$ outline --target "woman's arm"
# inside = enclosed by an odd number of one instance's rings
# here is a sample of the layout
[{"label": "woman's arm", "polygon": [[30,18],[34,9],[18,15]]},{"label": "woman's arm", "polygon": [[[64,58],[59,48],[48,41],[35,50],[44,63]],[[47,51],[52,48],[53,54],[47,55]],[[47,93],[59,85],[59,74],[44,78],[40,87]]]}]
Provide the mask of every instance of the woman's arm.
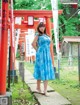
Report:
[{"label": "woman's arm", "polygon": [[33,39],[32,45],[35,50],[37,50],[37,44],[38,36],[35,36],[34,41]]}]

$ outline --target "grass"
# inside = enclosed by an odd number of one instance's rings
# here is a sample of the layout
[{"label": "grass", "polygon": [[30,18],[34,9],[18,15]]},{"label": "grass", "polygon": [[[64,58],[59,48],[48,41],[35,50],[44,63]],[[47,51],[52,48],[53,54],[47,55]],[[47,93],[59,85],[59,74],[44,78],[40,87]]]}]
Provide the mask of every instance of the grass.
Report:
[{"label": "grass", "polygon": [[[78,67],[77,63],[78,65],[77,58],[75,62],[74,60],[72,66],[69,66],[68,63],[67,57],[66,59],[62,59],[60,62],[60,66],[61,64],[60,69],[60,79],[56,79],[53,81],[49,81],[49,85],[63,96],[69,100],[72,104],[73,105],[80,105],[80,89],[78,77]],[[30,63],[25,63],[25,67],[30,71],[33,73],[34,68],[34,64]],[[55,67],[57,67],[56,63],[56,59],[55,62]]]},{"label": "grass", "polygon": [[18,83],[13,84],[15,85],[11,84],[12,98],[12,105],[37,105],[37,104],[36,100],[35,100],[33,95],[31,93],[27,85],[24,83],[24,86],[22,80],[21,81],[21,77],[18,78]]},{"label": "grass", "polygon": [[54,81],[50,81],[49,84],[52,88],[53,88],[58,92],[69,100],[71,100],[69,101],[73,104],[71,105],[80,105],[80,88],[78,82],[77,76],[75,75],[77,75],[75,71],[70,72],[72,71],[61,71],[60,80],[55,79],[57,80]]}]

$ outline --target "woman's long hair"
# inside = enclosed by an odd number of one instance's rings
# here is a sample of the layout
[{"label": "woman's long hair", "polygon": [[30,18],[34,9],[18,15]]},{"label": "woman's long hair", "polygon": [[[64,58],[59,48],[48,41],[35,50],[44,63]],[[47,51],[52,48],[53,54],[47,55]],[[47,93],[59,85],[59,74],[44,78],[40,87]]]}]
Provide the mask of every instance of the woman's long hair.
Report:
[{"label": "woman's long hair", "polygon": [[46,28],[44,23],[42,22],[40,22],[37,28],[37,30],[40,36],[41,35],[43,34],[39,29],[41,27],[45,27],[44,34],[47,34],[46,33]]}]

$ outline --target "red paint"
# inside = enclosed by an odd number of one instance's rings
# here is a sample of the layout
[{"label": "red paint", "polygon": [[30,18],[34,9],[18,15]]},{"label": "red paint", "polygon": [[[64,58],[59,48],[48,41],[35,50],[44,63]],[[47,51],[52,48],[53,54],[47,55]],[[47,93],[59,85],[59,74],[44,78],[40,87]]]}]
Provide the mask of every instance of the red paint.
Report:
[{"label": "red paint", "polygon": [[78,8],[78,4],[72,4],[72,8]]},{"label": "red paint", "polygon": [[2,95],[6,94],[6,78],[7,64],[7,55],[8,41],[8,12],[9,14],[8,9],[8,1],[6,0],[2,0],[2,11],[1,9],[2,15],[1,14],[2,20],[2,25],[1,36],[0,45],[1,46],[0,49],[1,47],[0,51],[1,49],[0,53],[1,51],[0,56],[0,95]]},{"label": "red paint", "polygon": [[[16,17],[20,17],[18,16],[22,17],[26,17],[31,16],[39,18],[46,16],[50,17],[51,19],[52,17],[52,10],[14,10],[14,16]],[[63,10],[60,10],[58,11],[59,15],[63,13]]]}]

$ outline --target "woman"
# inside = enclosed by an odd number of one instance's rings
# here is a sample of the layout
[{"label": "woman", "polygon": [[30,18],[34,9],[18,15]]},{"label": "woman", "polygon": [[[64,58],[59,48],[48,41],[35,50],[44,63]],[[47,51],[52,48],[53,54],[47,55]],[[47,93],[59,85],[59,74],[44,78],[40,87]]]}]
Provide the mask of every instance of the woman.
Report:
[{"label": "woman", "polygon": [[41,89],[40,85],[41,81],[42,80],[44,84],[44,95],[48,96],[47,95],[47,92],[48,80],[52,80],[55,79],[54,71],[51,57],[50,50],[50,42],[51,42],[50,38],[46,33],[46,28],[43,22],[39,23],[39,24],[37,28],[38,33],[35,37],[33,41],[32,45],[36,51],[36,58],[34,70],[34,77],[37,81],[37,92],[41,93]]}]

